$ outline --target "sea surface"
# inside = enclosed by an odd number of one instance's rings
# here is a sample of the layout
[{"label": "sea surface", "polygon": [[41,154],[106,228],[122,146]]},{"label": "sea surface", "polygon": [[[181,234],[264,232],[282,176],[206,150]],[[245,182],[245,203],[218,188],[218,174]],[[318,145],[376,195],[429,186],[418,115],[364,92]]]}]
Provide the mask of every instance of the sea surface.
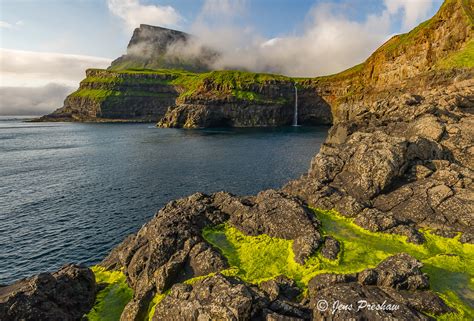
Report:
[{"label": "sea surface", "polygon": [[215,129],[197,130],[159,129],[150,124],[83,124],[61,123],[27,123],[11,117],[0,117],[0,284],[7,284],[15,280],[44,271],[52,271],[69,262],[92,265],[101,261],[106,254],[126,236],[137,231],[168,201],[200,191],[207,193],[223,190],[242,195],[254,194],[263,189],[276,188],[306,172],[312,157],[319,149],[327,134],[328,127],[293,127],[273,129]]}]

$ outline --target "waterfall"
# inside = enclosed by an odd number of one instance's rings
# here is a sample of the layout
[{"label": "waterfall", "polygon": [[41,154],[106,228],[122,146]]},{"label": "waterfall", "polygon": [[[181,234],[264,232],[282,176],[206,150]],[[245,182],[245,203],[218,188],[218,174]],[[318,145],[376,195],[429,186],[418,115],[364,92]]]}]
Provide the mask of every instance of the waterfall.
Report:
[{"label": "waterfall", "polygon": [[296,84],[294,85],[295,91],[295,100],[294,113],[293,122],[293,126],[298,126],[298,92]]}]

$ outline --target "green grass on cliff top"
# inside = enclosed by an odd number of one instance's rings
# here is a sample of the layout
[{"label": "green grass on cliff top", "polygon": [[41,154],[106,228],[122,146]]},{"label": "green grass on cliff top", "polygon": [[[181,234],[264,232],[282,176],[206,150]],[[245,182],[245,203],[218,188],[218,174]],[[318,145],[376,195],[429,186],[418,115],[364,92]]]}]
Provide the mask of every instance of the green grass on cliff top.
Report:
[{"label": "green grass on cliff top", "polygon": [[[94,76],[90,75],[81,82],[82,87],[92,83],[99,84],[99,88],[92,89],[81,87],[70,96],[88,98],[100,102],[109,99],[110,97],[127,96],[159,96],[161,95],[147,90],[147,85],[169,85],[178,87],[180,92],[178,99],[182,100],[195,95],[200,92],[205,92],[206,96],[211,97],[217,97],[233,96],[239,100],[256,102],[269,103],[270,101],[255,91],[257,87],[269,82],[278,82],[282,81],[293,82],[292,78],[279,75],[228,70],[224,71],[215,71],[204,73],[195,73],[177,70],[164,70],[135,69],[131,70],[111,71],[104,72],[103,76]],[[143,90],[139,91],[135,89],[122,89],[124,85],[144,85]],[[281,97],[270,102],[282,104],[287,102],[293,97]],[[163,77],[154,78],[149,75],[158,75]],[[143,75],[146,77],[140,78],[136,75]]]},{"label": "green grass on cliff top", "polygon": [[223,225],[210,229],[205,229],[202,234],[210,243],[219,248],[228,260],[233,269],[235,275],[247,282],[256,284],[283,274],[295,280],[299,286],[305,289],[310,279],[321,273],[354,273],[369,267],[374,267],[389,256],[402,252],[408,253],[424,263],[423,271],[429,274],[432,289],[438,293],[449,305],[456,309],[459,313],[442,316],[438,318],[442,320],[463,319],[469,319],[474,317],[474,310],[471,306],[474,299],[474,246],[460,243],[457,237],[453,239],[444,238],[434,235],[427,231],[423,232],[428,242],[423,245],[417,245],[405,242],[405,237],[387,234],[370,232],[357,226],[349,219],[343,217],[332,211],[322,211],[316,210],[317,215],[323,223],[323,233],[332,235],[342,243],[342,252],[337,260],[333,262],[325,259],[319,253],[308,259],[305,265],[299,265],[294,260],[294,254],[292,250],[292,241],[274,238],[264,235],[254,237],[245,235],[236,229],[228,225]]}]

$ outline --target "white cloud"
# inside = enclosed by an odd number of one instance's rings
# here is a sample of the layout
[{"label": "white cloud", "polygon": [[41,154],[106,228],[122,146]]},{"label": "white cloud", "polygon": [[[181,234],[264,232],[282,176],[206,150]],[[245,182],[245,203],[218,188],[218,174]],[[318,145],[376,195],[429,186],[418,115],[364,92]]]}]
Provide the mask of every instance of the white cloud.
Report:
[{"label": "white cloud", "polygon": [[61,106],[66,96],[76,88],[85,75],[85,70],[92,67],[105,68],[110,64],[111,59],[86,56],[55,53],[38,52],[4,49],[0,49],[0,114],[7,115],[35,115],[48,113]]},{"label": "white cloud", "polygon": [[9,23],[4,21],[0,21],[0,28],[2,28],[9,29],[13,27],[13,25]]},{"label": "white cloud", "polygon": [[[253,71],[274,72],[294,76],[314,76],[334,73],[353,66],[365,60],[371,53],[392,36],[392,26],[401,17],[404,25],[414,26],[426,17],[432,6],[433,0],[385,0],[386,8],[377,14],[368,14],[362,21],[350,19],[344,12],[345,4],[325,3],[317,5],[311,9],[306,18],[302,33],[296,34],[288,34],[269,39],[262,36],[250,26],[243,27],[233,19],[241,15],[246,3],[241,1],[233,2],[226,0],[207,0],[204,4],[200,14],[192,26],[191,33],[196,34],[205,45],[215,48],[222,54],[213,67],[217,69],[234,68],[241,68]],[[219,18],[225,14],[225,19]]]},{"label": "white cloud", "polygon": [[43,86],[33,87],[0,87],[0,115],[43,115],[49,113],[63,105],[64,98],[73,91],[73,87],[70,87],[54,83],[50,83]]},{"label": "white cloud", "polygon": [[9,29],[11,29],[15,27],[20,27],[24,25],[24,21],[23,20],[19,20],[14,24],[9,23],[5,21],[0,21],[0,28]]},{"label": "white cloud", "polygon": [[389,14],[394,15],[401,11],[402,11],[402,27],[404,31],[408,31],[417,25],[421,21],[427,18],[430,11],[433,7],[435,1],[431,0],[383,0],[386,6]]},{"label": "white cloud", "polygon": [[85,75],[86,68],[105,68],[110,64],[111,59],[87,56],[56,53],[25,51],[0,48],[0,87],[13,86],[40,86],[52,82],[64,84],[70,86],[77,86],[79,82]]},{"label": "white cloud", "polygon": [[128,30],[132,30],[142,24],[147,24],[172,27],[176,26],[182,19],[181,15],[171,6],[147,5],[141,4],[139,0],[107,0],[109,10],[115,15],[123,19]]},{"label": "white cloud", "polygon": [[365,20],[361,22],[350,20],[341,13],[341,7],[335,4],[326,3],[315,6],[308,14],[303,32],[299,34],[291,34],[283,35],[270,39],[264,37],[250,27],[242,28],[239,24],[234,24],[230,18],[225,23],[221,21],[218,27],[207,19],[200,19],[192,26],[192,33],[196,34],[206,45],[218,49],[222,54],[213,67],[217,69],[230,68],[242,68],[254,71],[273,72],[296,76],[312,76],[333,73],[352,66],[363,61],[381,44],[389,38],[391,17],[387,10],[378,15],[368,15]]}]

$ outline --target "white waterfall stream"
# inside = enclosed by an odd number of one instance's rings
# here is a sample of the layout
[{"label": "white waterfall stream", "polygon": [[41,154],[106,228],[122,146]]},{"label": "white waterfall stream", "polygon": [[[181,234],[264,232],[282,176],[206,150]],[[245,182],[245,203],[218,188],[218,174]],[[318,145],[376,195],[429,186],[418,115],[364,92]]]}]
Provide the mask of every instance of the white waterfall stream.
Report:
[{"label": "white waterfall stream", "polygon": [[293,122],[293,126],[298,126],[298,90],[296,85],[294,85],[295,91],[295,100],[294,113]]}]

